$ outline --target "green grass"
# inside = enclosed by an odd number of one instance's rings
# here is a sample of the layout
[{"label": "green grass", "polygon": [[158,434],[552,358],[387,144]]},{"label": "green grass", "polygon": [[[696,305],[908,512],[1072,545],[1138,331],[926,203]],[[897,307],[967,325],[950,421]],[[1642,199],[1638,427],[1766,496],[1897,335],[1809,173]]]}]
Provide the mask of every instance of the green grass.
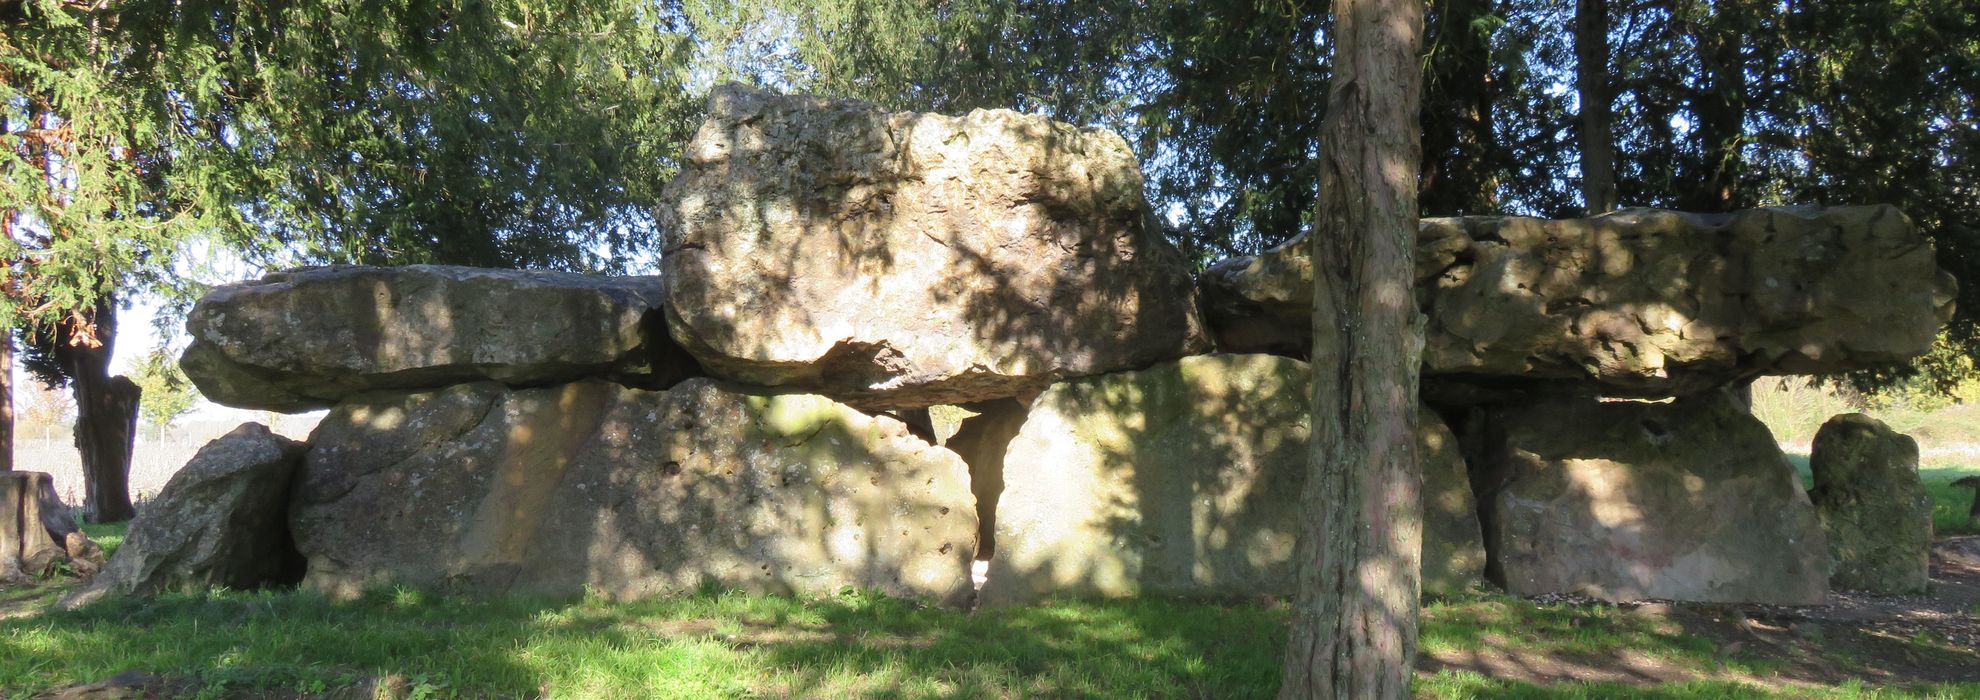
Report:
[{"label": "green grass", "polygon": [[[637,602],[506,600],[477,602],[402,590],[382,591],[349,603],[333,603],[307,593],[222,593],[111,601],[76,612],[50,612],[0,623],[0,696],[26,695],[135,670],[198,680],[207,696],[284,692],[317,693],[355,687],[367,679],[390,678],[417,697],[1084,697],[1270,697],[1277,686],[1287,613],[1279,606],[1157,602],[1067,602],[1026,609],[961,612],[857,593],[814,599],[718,593]],[[1495,596],[1429,606],[1420,636],[1425,653],[1490,650],[1556,654],[1595,660],[1627,650],[1691,668],[1764,676],[1771,668],[1755,661],[1715,660],[1712,644],[1663,620],[1604,607],[1546,606]],[[1418,695],[1435,698],[1510,697],[1980,697],[1980,687],[1874,692],[1858,688],[1779,691],[1728,681],[1639,687],[1594,684],[1532,685],[1448,671],[1420,678]]]},{"label": "green grass", "polygon": [[84,524],[80,527],[88,537],[104,549],[106,556],[113,554],[118,546],[120,546],[129,528],[129,522],[103,524]]},{"label": "green grass", "polygon": [[0,623],[0,688],[28,693],[135,669],[196,678],[211,686],[304,689],[344,686],[367,677],[397,676],[446,696],[659,697],[821,696],[988,697],[1014,694],[1064,697],[1255,696],[1269,693],[1277,681],[1283,615],[1267,609],[1141,602],[1103,605],[1071,604],[972,615],[856,593],[821,599],[715,594],[621,604],[592,600],[562,603],[522,600],[472,602],[398,590],[339,605],[305,593],[168,596],[151,602],[117,601],[78,611]]},{"label": "green grass", "polygon": [[[402,590],[378,592],[357,601],[336,604],[306,592],[173,595],[150,601],[110,601],[90,608],[0,621],[0,696],[15,697],[137,670],[199,681],[206,697],[266,691],[321,693],[384,677],[418,697],[1220,697],[1270,697],[1277,686],[1286,612],[1277,606],[1158,602],[1065,602],[1037,608],[966,613],[856,593],[818,599],[719,593],[628,603],[512,599],[476,602]],[[1767,678],[1776,667],[1736,654],[1721,659],[1711,642],[1658,617],[1636,615],[1608,606],[1539,605],[1498,595],[1428,605],[1419,638],[1424,654],[1523,653],[1599,662],[1626,652],[1709,674]],[[1416,695],[1428,698],[1980,698],[1980,685],[1876,689],[1853,683],[1834,688],[1766,687],[1726,679],[1641,686],[1586,682],[1537,685],[1457,671],[1420,676]],[[1951,466],[1922,469],[1941,533],[1964,532],[1968,491],[1948,485],[1975,468]],[[122,543],[125,525],[85,525],[86,532],[108,550]],[[14,600],[47,603],[60,591],[47,588],[12,591]],[[1806,457],[1790,455],[1805,478]]]},{"label": "green grass", "polygon": [[1934,530],[1938,536],[1980,534],[1980,528],[1976,528],[1968,517],[1975,495],[1974,490],[1952,486],[1951,481],[1968,476],[1980,475],[1980,467],[1961,465],[1929,467],[1920,470],[1920,475],[1932,502]]}]

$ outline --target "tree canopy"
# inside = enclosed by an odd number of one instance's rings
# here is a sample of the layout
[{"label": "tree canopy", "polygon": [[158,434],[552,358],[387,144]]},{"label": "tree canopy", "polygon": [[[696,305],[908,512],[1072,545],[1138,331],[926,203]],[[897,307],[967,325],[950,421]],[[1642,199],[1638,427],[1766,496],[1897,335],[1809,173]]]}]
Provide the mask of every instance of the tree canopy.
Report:
[{"label": "tree canopy", "polygon": [[[767,1],[757,17],[778,17],[779,7],[803,5],[792,13],[802,69],[778,72],[799,87],[861,96],[903,108],[949,110],[1010,105],[1119,129],[1138,147],[1156,208],[1172,224],[1171,237],[1201,261],[1264,250],[1305,230],[1318,193],[1317,158],[1328,68],[1328,3],[1313,1],[1135,2],[900,3],[848,0],[818,4]],[[1962,280],[1980,280],[1980,240],[1957,212],[1976,203],[1973,170],[1980,157],[1975,95],[1980,93],[1980,19],[1963,3],[1944,0],[1871,0],[1851,3],[1761,2],[1754,0],[1621,0],[1579,4],[1600,14],[1605,40],[1595,83],[1608,97],[1618,204],[1710,212],[1771,205],[1895,203],[1937,242],[1942,263]],[[1427,216],[1492,213],[1569,217],[1584,209],[1575,31],[1577,4],[1526,0],[1435,0],[1429,3],[1423,58],[1421,213]],[[1907,370],[1859,375],[1861,384],[1887,384],[1920,367],[1944,384],[1971,369],[1980,284],[1968,283],[1944,351]]]},{"label": "tree canopy", "polygon": [[[4,109],[9,295],[0,315],[43,322],[81,309],[110,288],[175,289],[185,265],[216,249],[270,262],[433,262],[613,270],[655,255],[650,206],[696,120],[703,91],[722,79],[858,97],[896,108],[952,112],[1006,106],[1121,130],[1141,155],[1151,198],[1174,240],[1199,262],[1268,249],[1308,227],[1320,187],[1315,165],[1329,73],[1329,4],[1315,0],[1128,1],[680,0],[662,3],[379,2],[276,5],[142,0],[105,6],[69,0],[0,2],[0,109]],[[1582,87],[1607,98],[1617,204],[1710,211],[1778,204],[1895,203],[1931,233],[1947,268],[1975,280],[1980,243],[1960,213],[1974,198],[1980,17],[1953,0],[1869,0],[1849,3],[1653,0],[1566,3],[1525,0],[1432,0],[1423,49],[1421,213],[1501,213],[1572,217],[1584,209]],[[1602,70],[1580,86],[1574,29],[1587,19],[1602,19]],[[1963,309],[1936,368],[1960,368],[1980,333]],[[1966,284],[1961,308],[1980,309],[1980,285]]]}]

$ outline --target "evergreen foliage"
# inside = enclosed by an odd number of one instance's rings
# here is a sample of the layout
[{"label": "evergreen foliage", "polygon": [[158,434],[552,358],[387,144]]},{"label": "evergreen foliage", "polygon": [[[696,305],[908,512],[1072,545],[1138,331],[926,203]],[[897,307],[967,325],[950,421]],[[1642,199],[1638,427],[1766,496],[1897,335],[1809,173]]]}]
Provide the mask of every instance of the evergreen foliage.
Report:
[{"label": "evergreen foliage", "polygon": [[[4,111],[7,294],[0,317],[44,323],[74,316],[112,289],[177,290],[184,266],[213,250],[243,251],[258,262],[436,262],[610,270],[652,259],[652,204],[711,84],[728,79],[868,99],[895,108],[950,112],[1005,106],[1120,130],[1141,153],[1150,195],[1172,238],[1201,263],[1276,246],[1307,227],[1319,189],[1315,161],[1329,75],[1329,4],[1318,0],[942,0],[678,0],[663,3],[380,0],[276,5],[140,0],[112,5],[70,0],[0,0],[0,111]],[[1842,3],[1687,0],[1644,2],[1606,1],[1608,65],[1620,205],[1714,210],[1782,204],[1896,203],[1932,234],[1948,267],[1967,280],[1980,279],[1980,235],[1961,216],[1975,203],[1980,17],[1956,0],[1870,0]],[[1432,0],[1426,27],[1422,204],[1425,215],[1496,212],[1561,217],[1581,212],[1573,4],[1532,0]],[[1948,337],[1962,355],[1976,344],[1975,312],[1963,310]],[[1980,311],[1980,284],[1967,283],[1962,308]]]}]

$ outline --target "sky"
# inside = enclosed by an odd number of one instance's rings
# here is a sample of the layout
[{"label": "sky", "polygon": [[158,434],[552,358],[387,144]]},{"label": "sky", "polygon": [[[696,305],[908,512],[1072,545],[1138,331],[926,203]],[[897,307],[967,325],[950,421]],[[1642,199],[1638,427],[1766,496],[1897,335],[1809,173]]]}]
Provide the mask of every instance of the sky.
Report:
[{"label": "sky", "polygon": [[[181,330],[171,333],[172,338],[161,335],[157,326],[161,316],[168,314],[161,299],[148,294],[125,299],[119,312],[117,334],[110,366],[111,374],[130,374],[137,362],[154,350],[168,343],[173,356],[182,351],[189,339]],[[181,274],[208,282],[223,283],[255,278],[264,274],[261,268],[230,254],[212,255],[212,251],[200,250],[187,257],[206,260],[198,269],[182,269]],[[181,418],[177,423],[200,422],[267,422],[267,412],[232,408],[215,404],[201,397],[188,415]],[[14,386],[23,386],[33,379],[17,361],[13,369]],[[29,400],[28,395],[17,391],[14,398],[17,402]],[[173,321],[175,328],[182,328],[181,321]]]}]

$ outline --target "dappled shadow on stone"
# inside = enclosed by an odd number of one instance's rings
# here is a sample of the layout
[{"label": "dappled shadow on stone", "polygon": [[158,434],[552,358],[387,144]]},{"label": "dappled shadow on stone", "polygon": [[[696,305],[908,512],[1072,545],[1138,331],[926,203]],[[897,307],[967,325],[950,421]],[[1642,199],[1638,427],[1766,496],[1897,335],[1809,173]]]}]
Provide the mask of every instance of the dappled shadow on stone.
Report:
[{"label": "dappled shadow on stone", "polygon": [[[1005,456],[1005,489],[997,505],[998,556],[992,560],[982,602],[1003,605],[1066,596],[1174,596],[1209,599],[1280,597],[1294,592],[1299,514],[1319,506],[1306,501],[1302,489],[1308,476],[1309,370],[1304,362],[1270,355],[1208,355],[1161,364],[1149,369],[1062,382],[1041,395]],[[1424,549],[1429,579],[1423,589],[1432,596],[1456,593],[1478,582],[1484,559],[1470,486],[1453,437],[1434,414],[1422,412],[1418,438],[1429,501]]]},{"label": "dappled shadow on stone", "polygon": [[1827,559],[1819,522],[1799,480],[1766,429],[1724,391],[1662,403],[1565,398],[1489,411],[1466,430],[1483,434],[1473,459],[1494,580],[1516,595],[1579,593],[1617,602],[1652,598],[1712,602],[1820,603],[1827,593]]},{"label": "dappled shadow on stone", "polygon": [[1028,419],[1007,453],[998,520],[999,556],[993,559],[984,594],[985,604],[1011,604],[1059,595],[1233,597],[1282,595],[1291,589],[1292,552],[1305,464],[1305,364],[1282,358],[1258,355],[1193,357],[1141,371],[1073,381],[1054,386],[1034,402]]},{"label": "dappled shadow on stone", "polygon": [[825,593],[852,586],[957,603],[965,601],[976,526],[961,460],[910,436],[904,425],[890,418],[869,416],[817,396],[749,394],[699,378],[663,393],[592,382],[523,391],[486,383],[344,404],[315,433],[293,513],[299,548],[311,559],[306,586],[346,598],[376,586],[402,584],[472,594],[528,593],[566,595],[588,590],[619,599],[690,591],[710,583],[767,592]]},{"label": "dappled shadow on stone", "polygon": [[656,277],[619,277],[548,271],[418,265],[399,267],[341,266],[298,268],[216,288],[200,300],[186,320],[192,342],[181,362],[189,377],[209,400],[230,406],[286,411],[322,408],[366,391],[430,389],[486,379],[526,387],[600,377],[647,388],[666,388],[700,371],[664,333],[663,287]]},{"label": "dappled shadow on stone", "polygon": [[1185,263],[1152,224],[1134,159],[1118,136],[1005,111],[978,111],[962,117],[881,111],[861,102],[773,94],[731,85],[715,91],[709,119],[690,147],[659,211],[668,238],[664,260],[674,335],[714,373],[738,381],[819,391],[866,409],[913,408],[1000,398],[1036,391],[1057,378],[1133,368],[1207,348]]},{"label": "dappled shadow on stone", "polygon": [[[1930,245],[1902,213],[1888,206],[1758,209],[1717,216],[1636,209],[1585,219],[1553,220],[1494,216],[1424,219],[1416,241],[1416,284],[1419,305],[1429,317],[1423,361],[1426,391],[1454,382],[1488,390],[1510,379],[1521,385],[1651,398],[1696,393],[1764,374],[1833,373],[1903,361],[1925,352],[1951,309],[1952,280],[1936,264]],[[1219,262],[1203,278],[1210,317],[1227,349],[1303,354],[1311,336],[1312,268],[1303,238],[1265,255]]]}]

